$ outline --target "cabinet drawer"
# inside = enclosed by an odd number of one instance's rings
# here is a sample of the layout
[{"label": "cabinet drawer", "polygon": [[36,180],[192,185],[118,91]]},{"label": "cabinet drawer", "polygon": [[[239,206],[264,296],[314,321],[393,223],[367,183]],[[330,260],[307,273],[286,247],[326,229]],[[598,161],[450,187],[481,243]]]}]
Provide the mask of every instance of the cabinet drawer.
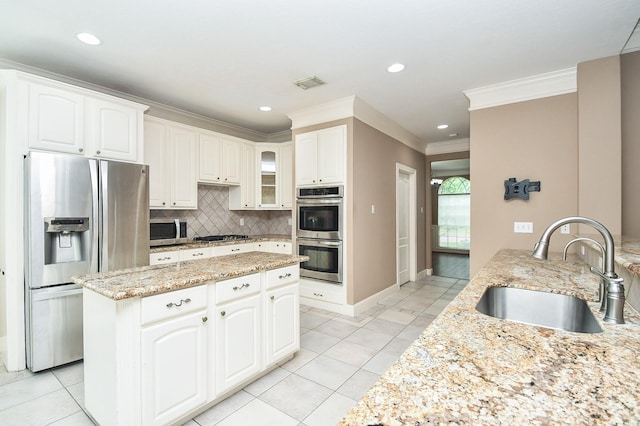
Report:
[{"label": "cabinet drawer", "polygon": [[212,256],[211,249],[210,247],[204,247],[200,248],[181,250],[181,260],[185,261],[192,260],[196,260],[208,258]]},{"label": "cabinet drawer", "polygon": [[324,284],[310,285],[303,283],[300,287],[300,296],[302,297],[334,303],[344,303],[344,299],[343,290],[341,286],[330,284]]},{"label": "cabinet drawer", "polygon": [[217,246],[212,248],[213,252],[213,256],[219,256],[249,252],[254,250],[254,243],[245,243],[241,244],[237,244]]},{"label": "cabinet drawer", "polygon": [[166,251],[168,252],[150,253],[150,265],[154,265],[170,263],[177,262],[180,260],[180,251]]},{"label": "cabinet drawer", "polygon": [[144,324],[173,317],[184,313],[207,308],[207,296],[206,285],[199,285],[201,286],[192,287],[142,298],[141,301],[141,323]]},{"label": "cabinet drawer", "polygon": [[249,275],[218,282],[215,285],[216,305],[246,296],[260,292],[260,274],[255,274]]},{"label": "cabinet drawer", "polygon": [[271,270],[266,272],[266,288],[268,289],[278,287],[282,285],[298,281],[299,277],[299,265],[298,264],[290,266]]}]

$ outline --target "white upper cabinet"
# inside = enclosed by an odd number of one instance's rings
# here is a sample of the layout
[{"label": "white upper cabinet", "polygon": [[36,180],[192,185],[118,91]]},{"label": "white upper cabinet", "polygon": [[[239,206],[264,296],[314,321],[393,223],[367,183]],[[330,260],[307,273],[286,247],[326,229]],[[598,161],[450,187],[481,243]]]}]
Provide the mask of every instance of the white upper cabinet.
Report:
[{"label": "white upper cabinet", "polygon": [[255,147],[255,143],[242,143],[241,167],[241,176],[240,185],[229,188],[229,208],[235,210],[254,209],[256,204],[255,202],[256,196],[256,170]]},{"label": "white upper cabinet", "polygon": [[334,127],[296,135],[295,142],[295,154],[296,186],[315,186],[331,184],[343,184],[345,175],[346,141],[346,125]]},{"label": "white upper cabinet", "polygon": [[133,162],[138,162],[142,160],[143,136],[142,128],[143,112],[115,102],[108,102],[98,99],[88,99],[87,105],[90,118],[88,141],[92,142],[93,150],[85,154],[97,157]]},{"label": "white upper cabinet", "polygon": [[257,191],[258,209],[273,210],[288,210],[292,208],[293,193],[292,176],[293,159],[292,147],[290,143],[280,143],[276,144],[257,144],[256,154],[257,166]]},{"label": "white upper cabinet", "polygon": [[242,160],[242,143],[231,140],[225,139],[215,135],[206,133],[199,133],[199,175],[198,179],[200,182],[229,185],[239,185],[241,180]]},{"label": "white upper cabinet", "polygon": [[197,178],[196,141],[197,133],[186,127],[177,126],[167,121],[151,117],[145,117],[145,163],[149,165],[149,187],[150,209],[197,209]]},{"label": "white upper cabinet", "polygon": [[28,123],[28,147],[50,151],[78,154],[84,154],[84,115],[85,109],[84,105],[85,99],[82,95],[59,89],[31,83],[28,89],[29,94]]},{"label": "white upper cabinet", "polygon": [[142,140],[142,127],[143,113],[147,106],[50,80],[21,73],[25,78],[28,102],[26,110],[27,118],[27,148],[55,152],[69,153],[101,158],[140,163],[143,157]]}]

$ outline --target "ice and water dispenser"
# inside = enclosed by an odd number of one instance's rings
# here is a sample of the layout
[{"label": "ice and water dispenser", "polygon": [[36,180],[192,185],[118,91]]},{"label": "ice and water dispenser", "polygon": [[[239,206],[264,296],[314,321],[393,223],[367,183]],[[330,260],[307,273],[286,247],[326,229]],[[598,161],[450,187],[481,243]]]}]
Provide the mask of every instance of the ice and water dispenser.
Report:
[{"label": "ice and water dispenser", "polygon": [[44,218],[44,265],[53,265],[63,263],[89,261],[91,250],[90,225],[88,217],[54,217],[54,218]]}]

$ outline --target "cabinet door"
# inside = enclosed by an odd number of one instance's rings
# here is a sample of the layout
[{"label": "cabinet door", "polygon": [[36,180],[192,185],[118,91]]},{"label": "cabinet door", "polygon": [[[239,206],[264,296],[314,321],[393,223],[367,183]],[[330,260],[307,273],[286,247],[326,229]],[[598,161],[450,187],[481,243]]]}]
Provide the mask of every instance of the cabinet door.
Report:
[{"label": "cabinet door", "polygon": [[138,143],[142,144],[142,141],[138,141],[138,122],[142,120],[142,113],[133,108],[113,102],[108,102],[97,99],[87,99],[88,109],[90,117],[90,139],[93,145],[92,152],[86,152],[87,155],[108,159],[136,162],[142,162],[138,155],[143,151],[138,149]]},{"label": "cabinet door", "polygon": [[169,424],[187,412],[205,403],[207,399],[207,374],[206,361],[207,355],[206,310],[197,312],[169,320],[144,328],[141,333],[141,348],[142,410],[143,424]]},{"label": "cabinet door", "polygon": [[171,208],[197,209],[197,173],[196,150],[196,132],[177,127],[169,127],[170,143],[169,170],[171,179],[170,185],[171,191]]},{"label": "cabinet door", "polygon": [[40,149],[49,151],[82,154],[84,150],[84,127],[85,113],[84,96],[75,93],[31,83],[29,87],[28,122],[28,143],[30,148]]},{"label": "cabinet door", "polygon": [[149,165],[149,198],[150,208],[169,208],[169,203],[170,192],[168,175],[169,171],[167,167],[168,141],[167,127],[161,123],[145,120],[144,125],[144,162]]},{"label": "cabinet door", "polygon": [[222,153],[222,157],[223,161],[222,165],[223,173],[223,183],[230,184],[240,184],[241,180],[242,160],[242,144],[239,142],[228,140],[223,140]]},{"label": "cabinet door", "polygon": [[268,291],[265,303],[266,343],[265,366],[268,366],[299,350],[300,346],[299,311],[298,283],[295,284]]},{"label": "cabinet door", "polygon": [[259,167],[258,186],[258,207],[264,209],[273,209],[279,207],[278,200],[279,195],[277,189],[278,178],[277,174],[278,154],[277,148],[259,149],[257,152],[257,158]]},{"label": "cabinet door", "polygon": [[278,174],[279,178],[279,189],[280,207],[283,209],[291,209],[293,204],[293,195],[294,191],[293,184],[293,151],[291,143],[280,146],[279,165],[279,170]]},{"label": "cabinet door", "polygon": [[257,294],[216,307],[216,337],[216,390],[218,395],[222,393],[260,371],[262,367],[261,356],[262,335],[261,330],[261,295]]},{"label": "cabinet door", "polygon": [[338,126],[332,128],[324,129],[317,132],[317,165],[318,183],[323,184],[335,184],[344,182],[345,155],[346,133],[346,126]]},{"label": "cabinet door", "polygon": [[199,163],[199,181],[214,183],[219,183],[222,179],[222,171],[221,167],[222,161],[222,153],[223,139],[211,135],[203,134],[199,134],[199,151],[198,155]]},{"label": "cabinet door", "polygon": [[242,188],[241,193],[241,203],[244,208],[255,208],[256,190],[256,171],[255,148],[252,144],[244,144],[243,146],[242,163],[243,161],[242,174],[243,178],[241,184]]},{"label": "cabinet door", "polygon": [[308,133],[300,134],[295,136],[295,181],[297,186],[308,185],[313,185],[317,183],[317,132],[310,132]]}]

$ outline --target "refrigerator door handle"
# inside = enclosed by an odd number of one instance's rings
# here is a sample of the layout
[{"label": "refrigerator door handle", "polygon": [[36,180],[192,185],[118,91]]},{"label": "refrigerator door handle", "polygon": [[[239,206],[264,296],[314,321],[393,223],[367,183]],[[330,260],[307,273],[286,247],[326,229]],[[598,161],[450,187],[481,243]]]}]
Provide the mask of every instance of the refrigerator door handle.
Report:
[{"label": "refrigerator door handle", "polygon": [[90,266],[90,273],[97,273],[99,269],[99,231],[98,227],[99,223],[99,185],[98,164],[97,160],[90,160],[89,165],[91,180],[92,202],[92,210],[91,237],[92,241],[91,243]]}]

